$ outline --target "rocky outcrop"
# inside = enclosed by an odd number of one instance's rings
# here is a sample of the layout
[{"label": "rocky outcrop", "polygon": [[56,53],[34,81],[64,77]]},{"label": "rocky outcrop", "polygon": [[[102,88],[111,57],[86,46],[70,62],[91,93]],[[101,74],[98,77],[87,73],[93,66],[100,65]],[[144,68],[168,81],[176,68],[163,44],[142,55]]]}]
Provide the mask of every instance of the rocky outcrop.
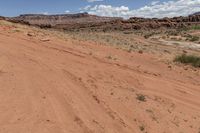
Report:
[{"label": "rocky outcrop", "polygon": [[131,18],[128,20],[126,20],[130,23],[137,24],[141,26],[141,28],[159,28],[163,27],[168,28],[178,28],[188,26],[194,24],[200,24],[200,15],[192,15],[187,17],[182,17],[166,18],[159,19],[155,18],[151,19],[137,18]]},{"label": "rocky outcrop", "polygon": [[18,23],[22,23],[25,24],[38,26],[42,28],[51,28],[76,31],[83,30],[107,31],[114,30],[133,30],[150,29],[169,28],[181,28],[199,24],[200,26],[200,15],[192,15],[185,17],[164,18],[160,19],[156,18],[149,19],[151,18],[143,18],[133,17],[127,20],[123,20],[122,18],[112,17],[102,17],[94,15],[91,15],[87,13],[81,13],[77,14],[73,14],[53,15],[49,15],[31,14],[21,15],[17,17],[7,19],[10,21]]},{"label": "rocky outcrop", "polygon": [[5,17],[1,16],[0,15],[0,20],[5,20]]},{"label": "rocky outcrop", "polygon": [[33,14],[29,14],[21,15],[17,17],[11,18],[9,19],[12,21],[21,22],[19,21],[27,22],[32,25],[41,25],[43,27],[47,26],[48,27],[52,27],[58,25],[62,25],[67,24],[65,25],[76,24],[94,23],[95,23],[111,21],[112,20],[121,19],[123,18],[107,17],[102,17],[94,15],[90,15],[87,13],[80,13],[76,14],[69,14],[51,15]]},{"label": "rocky outcrop", "polygon": [[194,15],[200,15],[200,12],[195,12],[197,13],[191,14]]},{"label": "rocky outcrop", "polygon": [[32,25],[28,22],[23,20],[15,19],[6,18],[6,20],[14,23],[18,23],[28,25]]}]

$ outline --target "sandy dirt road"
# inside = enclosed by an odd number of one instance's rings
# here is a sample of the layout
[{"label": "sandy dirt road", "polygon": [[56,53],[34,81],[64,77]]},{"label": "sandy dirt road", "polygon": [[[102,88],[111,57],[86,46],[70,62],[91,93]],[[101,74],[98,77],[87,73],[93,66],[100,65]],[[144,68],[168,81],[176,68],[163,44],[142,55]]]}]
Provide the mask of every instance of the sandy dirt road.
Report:
[{"label": "sandy dirt road", "polygon": [[[98,45],[94,43],[82,42],[74,40],[64,40],[49,36],[50,41],[43,41],[32,36],[28,36],[23,33],[11,33],[4,27],[0,27],[0,133],[141,133],[200,133],[200,79],[199,70],[194,71],[191,69],[186,70],[182,67],[173,65],[170,66],[159,60],[156,56],[148,54],[130,53],[108,46]],[[138,100],[138,96],[145,96],[145,101]]]}]

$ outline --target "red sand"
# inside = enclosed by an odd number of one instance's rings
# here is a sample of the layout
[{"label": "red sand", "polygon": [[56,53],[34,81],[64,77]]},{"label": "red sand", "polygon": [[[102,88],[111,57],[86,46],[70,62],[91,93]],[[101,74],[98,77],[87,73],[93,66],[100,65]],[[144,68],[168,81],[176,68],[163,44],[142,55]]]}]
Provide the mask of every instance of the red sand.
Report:
[{"label": "red sand", "polygon": [[[181,67],[172,65],[170,69],[168,65],[160,61],[156,56],[148,54],[130,53],[107,46],[98,45],[94,43],[82,42],[71,40],[65,41],[54,37],[50,37],[50,41],[41,41],[36,38],[20,33],[9,33],[0,26],[0,109],[0,133],[137,133],[141,132],[152,133],[200,133],[200,76],[198,70],[195,72],[191,70],[185,70]],[[138,94],[145,95],[146,102],[140,101],[136,98]]]}]

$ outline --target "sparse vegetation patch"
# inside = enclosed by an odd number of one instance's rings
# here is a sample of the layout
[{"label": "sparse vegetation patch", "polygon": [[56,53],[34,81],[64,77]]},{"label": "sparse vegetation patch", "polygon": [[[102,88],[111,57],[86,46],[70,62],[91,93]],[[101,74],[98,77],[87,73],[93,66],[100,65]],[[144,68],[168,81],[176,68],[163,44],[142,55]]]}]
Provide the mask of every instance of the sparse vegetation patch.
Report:
[{"label": "sparse vegetation patch", "polygon": [[193,30],[200,30],[200,25],[195,25],[190,28]]},{"label": "sparse vegetation patch", "polygon": [[200,57],[199,56],[191,55],[182,54],[182,55],[177,56],[174,60],[175,62],[179,62],[185,64],[190,64],[195,67],[200,67]]},{"label": "sparse vegetation patch", "polygon": [[139,127],[141,131],[144,131],[145,129],[145,127],[143,125]]},{"label": "sparse vegetation patch", "polygon": [[189,42],[190,41],[194,42],[199,40],[199,37],[197,36],[191,36],[191,38],[189,38]]}]

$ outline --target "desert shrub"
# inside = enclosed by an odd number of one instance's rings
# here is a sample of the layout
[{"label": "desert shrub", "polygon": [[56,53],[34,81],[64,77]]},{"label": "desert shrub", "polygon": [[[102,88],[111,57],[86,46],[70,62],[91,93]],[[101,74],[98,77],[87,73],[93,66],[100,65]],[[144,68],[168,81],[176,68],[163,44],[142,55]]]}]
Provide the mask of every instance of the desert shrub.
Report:
[{"label": "desert shrub", "polygon": [[53,27],[49,24],[42,24],[38,26],[42,29],[52,28],[50,27]]},{"label": "desert shrub", "polygon": [[197,36],[193,36],[188,40],[195,42],[193,41],[198,41],[199,39],[199,37]]},{"label": "desert shrub", "polygon": [[197,36],[193,36],[189,34],[183,36],[187,38],[186,39],[187,41],[191,41],[194,42],[199,40],[200,38]]},{"label": "desert shrub", "polygon": [[195,25],[190,27],[192,28],[190,29],[195,30],[200,30],[200,25]]},{"label": "desert shrub", "polygon": [[190,64],[195,67],[200,67],[200,57],[193,55],[189,55],[184,54],[177,56],[174,60],[175,62],[179,62],[185,64]]},{"label": "desert shrub", "polygon": [[147,39],[151,37],[153,35],[148,34],[143,36],[145,37],[143,38]]},{"label": "desert shrub", "polygon": [[148,33],[144,35],[144,38],[147,39],[153,36],[155,33]]},{"label": "desert shrub", "polygon": [[144,102],[146,101],[146,97],[145,96],[141,94],[137,94],[137,100]]},{"label": "desert shrub", "polygon": [[166,31],[165,33],[170,36],[177,36],[181,33],[180,32],[179,30],[168,30],[170,31]]},{"label": "desert shrub", "polygon": [[185,27],[181,29],[182,31],[195,30],[200,30],[200,25],[192,25],[194,26]]},{"label": "desert shrub", "polygon": [[144,131],[145,129],[145,127],[143,125],[139,127],[141,131]]}]

